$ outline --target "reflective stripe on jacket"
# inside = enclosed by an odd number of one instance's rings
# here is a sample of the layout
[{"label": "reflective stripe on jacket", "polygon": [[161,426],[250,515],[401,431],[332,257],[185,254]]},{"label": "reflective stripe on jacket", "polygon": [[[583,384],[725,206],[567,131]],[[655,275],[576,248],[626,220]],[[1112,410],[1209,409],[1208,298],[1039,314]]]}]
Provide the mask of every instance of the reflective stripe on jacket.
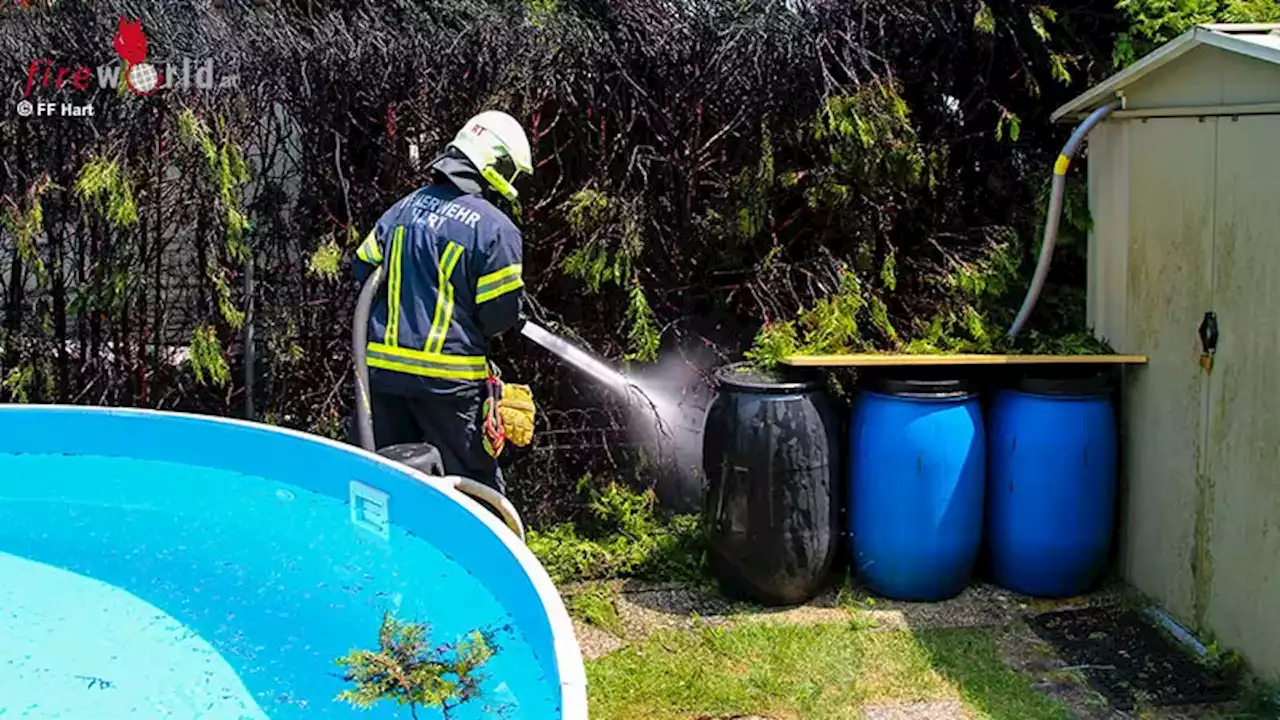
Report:
[{"label": "reflective stripe on jacket", "polygon": [[405,197],[384,214],[356,251],[355,275],[362,284],[374,265],[386,265],[384,291],[375,299],[370,318],[367,358],[374,388],[400,393],[440,392],[487,379],[487,340],[517,324],[519,314],[522,279],[522,237],[508,216],[479,195],[465,194],[450,182],[432,184]]}]

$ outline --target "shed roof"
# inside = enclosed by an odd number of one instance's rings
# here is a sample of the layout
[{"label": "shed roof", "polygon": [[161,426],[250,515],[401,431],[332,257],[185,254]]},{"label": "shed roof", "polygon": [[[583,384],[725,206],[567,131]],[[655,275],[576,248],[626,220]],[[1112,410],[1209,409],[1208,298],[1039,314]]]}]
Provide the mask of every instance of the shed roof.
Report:
[{"label": "shed roof", "polygon": [[1115,94],[1159,68],[1201,46],[1209,46],[1280,65],[1280,23],[1272,24],[1206,24],[1197,26],[1160,47],[1132,65],[1090,89],[1056,110],[1051,117],[1052,122],[1083,112],[1087,112],[1114,98]]}]

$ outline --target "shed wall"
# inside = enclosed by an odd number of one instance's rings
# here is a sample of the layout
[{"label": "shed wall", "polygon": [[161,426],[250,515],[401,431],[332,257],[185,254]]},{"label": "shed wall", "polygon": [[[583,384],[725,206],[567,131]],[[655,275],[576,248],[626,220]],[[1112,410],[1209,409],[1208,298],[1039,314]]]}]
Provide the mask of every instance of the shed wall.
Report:
[{"label": "shed wall", "polygon": [[1129,251],[1129,169],[1128,123],[1124,121],[1107,121],[1098,125],[1089,136],[1087,175],[1089,202],[1093,225],[1088,237],[1087,260],[1086,317],[1095,334],[1121,352],[1126,352],[1129,345],[1125,321],[1128,255]]},{"label": "shed wall", "polygon": [[1126,122],[1129,208],[1124,214],[1128,227],[1106,231],[1127,239],[1124,275],[1107,272],[1122,285],[1115,291],[1125,306],[1122,351],[1136,350],[1148,355],[1149,365],[1134,373],[1126,393],[1126,501],[1121,530],[1120,563],[1126,578],[1141,591],[1157,599],[1184,621],[1195,616],[1194,582],[1195,527],[1204,406],[1204,381],[1199,365],[1198,326],[1210,303],[1210,266],[1213,238],[1214,169],[1217,119],[1171,118]]},{"label": "shed wall", "polygon": [[1221,337],[1213,371],[1209,376],[1209,407],[1205,480],[1206,516],[1203,525],[1201,621],[1225,647],[1237,649],[1259,669],[1280,680],[1280,528],[1280,115],[1220,118],[1219,130],[1214,271],[1214,310],[1218,315]]},{"label": "shed wall", "polygon": [[1213,47],[1204,46],[1191,51],[1178,60],[1156,70],[1131,87],[1125,88],[1126,110],[1169,107],[1259,104],[1280,102],[1280,66]]},{"label": "shed wall", "polygon": [[[1266,678],[1280,680],[1280,477],[1280,191],[1280,115],[1114,119],[1099,126],[1090,137],[1090,204],[1095,225],[1089,240],[1088,317],[1097,334],[1119,351],[1147,354],[1150,364],[1129,374],[1122,414],[1126,441],[1119,562],[1126,580],[1165,606],[1177,618],[1242,655]],[[1248,104],[1280,101],[1280,68],[1213,50],[1191,65],[1173,64],[1126,93],[1154,106]],[[1218,314],[1220,341],[1211,373],[1200,368],[1201,343],[1197,331],[1207,310]],[[1221,79],[1218,99],[1203,94],[1215,72]],[[1261,77],[1269,77],[1270,97],[1259,90]]]}]

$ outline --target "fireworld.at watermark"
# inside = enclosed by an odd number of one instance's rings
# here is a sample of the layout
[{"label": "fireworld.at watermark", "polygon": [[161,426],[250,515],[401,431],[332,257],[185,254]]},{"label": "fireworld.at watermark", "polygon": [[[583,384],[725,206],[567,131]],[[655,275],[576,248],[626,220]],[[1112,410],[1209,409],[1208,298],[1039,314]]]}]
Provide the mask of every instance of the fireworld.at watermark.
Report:
[{"label": "fireworld.at watermark", "polygon": [[[199,60],[187,57],[163,62],[148,59],[148,43],[139,21],[129,21],[121,16],[112,45],[122,62],[91,67],[84,65],[60,65],[48,59],[34,58],[29,63],[23,88],[24,96],[17,108],[19,115],[26,117],[84,117],[93,115],[92,106],[67,99],[66,94],[83,93],[96,89],[113,92],[127,91],[135,95],[148,96],[167,89],[190,90],[208,90],[239,87],[239,75],[217,75],[212,57]],[[43,96],[49,93],[60,94],[57,102],[45,100]]]},{"label": "fireworld.at watermark", "polygon": [[213,58],[206,58],[202,61],[194,61],[190,58],[183,58],[181,62],[145,63],[130,66],[119,64],[105,64],[92,69],[87,66],[74,67],[59,66],[50,60],[40,59],[32,60],[28,67],[23,96],[29,98],[41,91],[57,90],[87,91],[96,88],[114,92],[119,90],[123,80],[126,89],[136,94],[149,95],[159,90],[172,89],[188,90],[193,88],[204,90],[239,87],[239,75],[216,76]]}]

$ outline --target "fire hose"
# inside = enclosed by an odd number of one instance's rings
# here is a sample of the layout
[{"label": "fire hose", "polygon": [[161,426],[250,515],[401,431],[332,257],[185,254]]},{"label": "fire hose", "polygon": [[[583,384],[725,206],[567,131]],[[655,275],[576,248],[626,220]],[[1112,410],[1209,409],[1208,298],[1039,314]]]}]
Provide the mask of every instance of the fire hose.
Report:
[{"label": "fire hose", "polygon": [[[375,445],[367,356],[368,324],[374,296],[385,280],[386,274],[384,265],[378,265],[372,271],[362,287],[356,306],[352,327],[352,347],[357,395],[355,417],[359,443],[364,449],[398,461],[410,452],[401,445],[379,451]],[[437,472],[405,463],[429,474],[435,474],[454,489],[473,498],[495,511],[508,527],[523,540],[525,536],[523,524],[514,506],[498,491],[473,479],[445,474],[436,460]],[[431,455],[438,458],[438,451],[428,444],[417,444],[418,455]]]}]

